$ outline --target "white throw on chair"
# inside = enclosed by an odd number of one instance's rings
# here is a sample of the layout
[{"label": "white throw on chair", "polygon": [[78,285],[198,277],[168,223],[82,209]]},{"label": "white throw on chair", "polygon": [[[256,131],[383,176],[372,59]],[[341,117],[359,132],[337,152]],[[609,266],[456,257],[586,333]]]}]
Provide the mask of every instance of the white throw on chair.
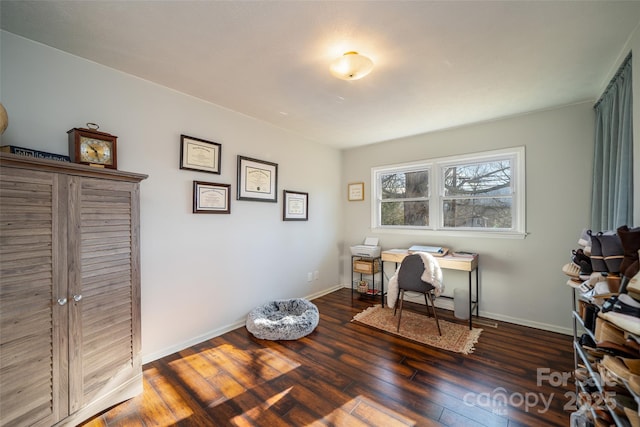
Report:
[{"label": "white throw on chair", "polygon": [[[436,290],[436,285],[422,279],[425,272],[425,264],[422,257],[428,256],[426,258],[432,257],[432,255],[424,253],[414,253],[404,258],[397,273],[398,291],[399,289],[398,299],[394,308],[394,316],[399,304],[400,306],[397,329],[399,331],[403,306],[404,291],[409,291],[422,293],[425,297],[425,303],[427,307],[427,313],[429,313],[429,300],[433,309],[434,316],[439,334],[442,335],[433,299]],[[431,271],[429,276],[436,278],[441,278],[442,276],[439,265],[435,262],[429,262],[430,268],[437,271]]]}]

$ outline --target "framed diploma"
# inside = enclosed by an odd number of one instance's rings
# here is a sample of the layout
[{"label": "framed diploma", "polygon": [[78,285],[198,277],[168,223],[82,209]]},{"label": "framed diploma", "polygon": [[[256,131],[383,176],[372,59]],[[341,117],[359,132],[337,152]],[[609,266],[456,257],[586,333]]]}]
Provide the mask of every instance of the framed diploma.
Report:
[{"label": "framed diploma", "polygon": [[199,181],[193,181],[193,213],[203,213],[226,214],[230,214],[230,194],[231,188],[230,184],[222,184]]},{"label": "framed diploma", "polygon": [[181,135],[181,144],[180,169],[193,170],[217,174],[221,173],[220,167],[221,161],[221,144],[185,135]]},{"label": "framed diploma", "polygon": [[237,200],[243,200],[269,202],[277,202],[277,178],[278,164],[259,160],[241,156],[238,156],[237,177]]},{"label": "framed diploma", "polygon": [[308,193],[283,190],[283,221],[308,221]]},{"label": "framed diploma", "polygon": [[352,183],[348,184],[348,200],[351,201],[360,201],[364,200],[364,185],[363,181],[358,183]]}]

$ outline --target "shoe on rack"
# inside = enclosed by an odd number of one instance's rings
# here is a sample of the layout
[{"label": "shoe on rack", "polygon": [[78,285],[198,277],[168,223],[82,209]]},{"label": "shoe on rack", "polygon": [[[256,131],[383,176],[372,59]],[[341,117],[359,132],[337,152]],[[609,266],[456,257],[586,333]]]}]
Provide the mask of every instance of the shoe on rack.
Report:
[{"label": "shoe on rack", "polygon": [[633,392],[637,395],[640,396],[640,375],[636,375],[632,374],[629,379],[628,383],[631,390]]},{"label": "shoe on rack", "polygon": [[640,318],[640,302],[636,300],[627,294],[619,294],[617,303],[614,306],[614,311],[625,314],[633,315]]},{"label": "shoe on rack", "polygon": [[637,409],[633,409],[628,407],[624,407],[624,412],[631,426],[632,427],[640,427],[640,416]]},{"label": "shoe on rack", "polygon": [[[613,356],[605,355],[602,359],[601,363],[612,376],[617,380],[622,379],[624,385],[624,382],[629,382],[633,376],[638,376],[637,372],[633,372],[637,369],[633,361],[635,359],[625,359],[618,357]],[[629,366],[630,364],[633,368],[633,371]],[[628,362],[628,364],[624,362]]]},{"label": "shoe on rack", "polygon": [[629,276],[625,275],[625,277],[628,277],[628,282],[626,288],[626,292],[637,300],[640,300],[640,271],[636,271],[635,274],[631,275],[632,271],[629,270],[640,266],[638,265],[639,263],[634,263],[628,268],[626,272]]},{"label": "shoe on rack", "polygon": [[597,385],[597,381],[592,377],[586,367],[580,367],[574,370],[574,379],[580,382],[587,392],[593,393],[598,391]]},{"label": "shoe on rack", "polygon": [[626,270],[622,272],[625,276],[630,278],[636,275],[640,270],[640,260],[635,260],[630,266],[626,268]]},{"label": "shoe on rack", "polygon": [[624,331],[626,331],[636,335],[640,335],[640,318],[633,316],[613,311],[603,312],[598,313],[599,318],[607,321]]},{"label": "shoe on rack", "polygon": [[614,296],[608,299],[603,305],[601,311],[604,313],[611,311],[618,313],[624,314],[639,318],[640,323],[640,303],[628,295],[626,294],[619,294],[621,295]]},{"label": "shoe on rack", "polygon": [[582,261],[584,261],[590,265],[591,265],[591,261],[590,257],[586,255],[582,249],[576,249],[571,251],[572,253],[571,259],[573,263],[574,263],[579,266],[580,266]]},{"label": "shoe on rack", "polygon": [[590,287],[587,281],[580,280],[576,278],[571,278],[567,280],[567,285],[578,290],[581,294],[584,294],[590,292],[593,288]]},{"label": "shoe on rack", "polygon": [[590,253],[591,242],[591,238],[587,231],[589,231],[587,229],[583,229],[577,243],[578,243],[579,246],[583,247],[586,253]]},{"label": "shoe on rack", "polygon": [[624,258],[624,251],[620,237],[616,234],[611,235],[607,234],[596,237],[600,242],[602,254],[609,273],[618,274],[620,273],[621,269],[620,267]]},{"label": "shoe on rack", "polygon": [[589,280],[592,273],[593,273],[591,263],[585,261],[581,261],[580,264],[579,278],[582,280]]},{"label": "shoe on rack", "polygon": [[[591,303],[587,303],[584,307],[582,318],[583,324],[585,328],[595,333],[596,331],[598,317],[598,313],[600,309],[597,305]],[[598,337],[596,334],[596,340]]]},{"label": "shoe on rack", "polygon": [[562,267],[562,271],[569,277],[579,279],[580,273],[580,267],[571,262],[566,264]]},{"label": "shoe on rack", "polygon": [[594,234],[591,230],[587,230],[587,233],[590,238],[591,244],[591,253],[590,258],[593,270],[593,271],[598,272],[608,272],[608,271],[602,252],[602,250],[599,238],[602,234],[601,232]]},{"label": "shoe on rack", "polygon": [[640,227],[630,229],[627,225],[617,228],[617,233],[621,241],[623,252],[623,259],[620,266],[620,271],[623,275],[630,265],[638,261],[639,257],[638,252],[640,249]]},{"label": "shoe on rack", "polygon": [[617,357],[609,355],[605,355],[602,359],[602,365],[608,372],[612,374],[615,379],[622,379],[627,381],[630,379],[631,373],[626,365]]},{"label": "shoe on rack", "polygon": [[640,355],[635,355],[635,357],[622,357],[620,358],[622,361],[632,374],[636,375],[640,375]]},{"label": "shoe on rack", "polygon": [[596,342],[602,342],[607,341],[615,343],[621,345],[625,345],[626,342],[624,330],[607,321],[602,317],[598,316],[596,320],[594,335]]},{"label": "shoe on rack", "polygon": [[626,417],[626,410],[628,409],[632,411],[638,412],[638,406],[634,398],[626,394],[617,394],[613,396],[613,401],[608,403],[611,403],[613,407],[612,409],[620,416]]},{"label": "shoe on rack", "polygon": [[[625,345],[619,344],[613,342],[607,341],[602,341],[597,343],[597,349],[607,353],[614,356],[618,356],[628,358],[627,360],[635,360],[631,358],[640,357],[640,355],[634,349]],[[636,366],[632,365],[635,371]]]},{"label": "shoe on rack", "polygon": [[582,334],[578,341],[581,347],[590,348],[595,349],[597,346],[596,342],[592,339],[590,334],[584,333],[586,334]]}]

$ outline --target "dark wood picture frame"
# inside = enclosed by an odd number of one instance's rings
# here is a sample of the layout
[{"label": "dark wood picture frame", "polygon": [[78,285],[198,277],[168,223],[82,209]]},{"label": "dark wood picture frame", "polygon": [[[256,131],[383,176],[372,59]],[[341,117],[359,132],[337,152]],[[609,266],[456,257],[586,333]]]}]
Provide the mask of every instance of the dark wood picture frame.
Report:
[{"label": "dark wood picture frame", "polygon": [[267,202],[277,202],[277,190],[278,164],[271,162],[256,159],[238,155],[237,166],[237,200],[241,200]]},{"label": "dark wood picture frame", "polygon": [[308,193],[287,190],[283,190],[283,221],[308,221]]},{"label": "dark wood picture frame", "polygon": [[221,150],[222,144],[202,139],[189,136],[182,134],[180,137],[181,142],[180,157],[180,169],[191,170],[216,174],[221,174]]},{"label": "dark wood picture frame", "polygon": [[193,181],[193,213],[224,214],[230,214],[231,192],[231,184],[224,184],[200,181]]}]

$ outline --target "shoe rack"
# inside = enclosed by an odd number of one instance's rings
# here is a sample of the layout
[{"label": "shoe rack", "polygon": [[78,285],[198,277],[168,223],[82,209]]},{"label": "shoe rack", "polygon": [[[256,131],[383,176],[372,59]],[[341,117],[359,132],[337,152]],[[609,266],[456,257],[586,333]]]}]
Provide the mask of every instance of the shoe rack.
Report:
[{"label": "shoe rack", "polygon": [[[619,358],[601,346],[605,342],[615,342],[626,349],[625,342],[633,342],[639,338],[630,331],[612,323],[598,315],[597,303],[591,298],[585,298],[579,287],[573,287],[573,339],[575,368],[574,375],[576,387],[576,405],[579,409],[584,404],[589,407],[587,416],[594,425],[640,426],[640,396],[637,392],[637,386],[631,386],[629,379],[634,375],[625,370],[624,360],[633,361],[632,357]],[[640,364],[640,359],[635,360]],[[617,367],[612,370],[611,366]]]}]

